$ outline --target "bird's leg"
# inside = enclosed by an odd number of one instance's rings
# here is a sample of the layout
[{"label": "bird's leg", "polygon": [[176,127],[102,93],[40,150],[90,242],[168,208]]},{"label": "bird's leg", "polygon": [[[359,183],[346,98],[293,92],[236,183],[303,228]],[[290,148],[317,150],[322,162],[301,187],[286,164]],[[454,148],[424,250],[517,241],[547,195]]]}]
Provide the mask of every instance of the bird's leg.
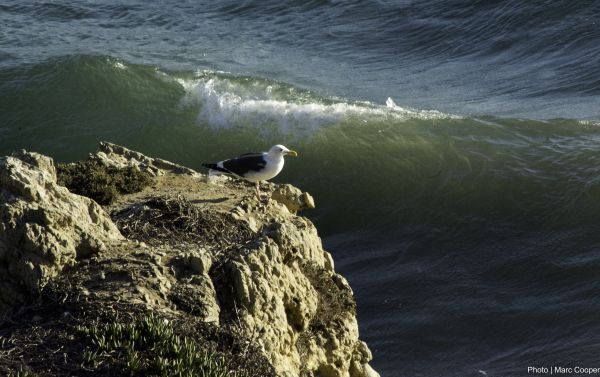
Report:
[{"label": "bird's leg", "polygon": [[[255,186],[256,190],[256,194],[259,201],[260,202],[264,201],[263,200],[263,198],[261,194],[260,187],[260,183],[258,182],[257,181]],[[267,194],[264,198],[264,199],[267,203],[269,200],[269,195]]]},{"label": "bird's leg", "polygon": [[259,185],[259,184],[258,180],[255,185],[256,193],[257,197],[260,202],[261,199]]}]

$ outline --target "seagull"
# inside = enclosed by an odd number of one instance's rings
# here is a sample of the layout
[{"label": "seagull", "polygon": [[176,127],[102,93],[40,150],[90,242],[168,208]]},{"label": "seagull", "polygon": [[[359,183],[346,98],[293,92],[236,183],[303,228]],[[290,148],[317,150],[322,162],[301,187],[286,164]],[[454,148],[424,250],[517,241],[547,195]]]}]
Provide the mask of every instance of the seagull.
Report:
[{"label": "seagull", "polygon": [[230,174],[244,179],[251,182],[255,182],[255,188],[258,199],[261,200],[260,191],[260,181],[265,181],[273,178],[279,174],[283,168],[285,155],[297,157],[297,152],[289,149],[282,145],[278,144],[270,148],[269,152],[249,153],[215,163],[204,163],[203,166],[209,168],[209,175],[220,174]]}]

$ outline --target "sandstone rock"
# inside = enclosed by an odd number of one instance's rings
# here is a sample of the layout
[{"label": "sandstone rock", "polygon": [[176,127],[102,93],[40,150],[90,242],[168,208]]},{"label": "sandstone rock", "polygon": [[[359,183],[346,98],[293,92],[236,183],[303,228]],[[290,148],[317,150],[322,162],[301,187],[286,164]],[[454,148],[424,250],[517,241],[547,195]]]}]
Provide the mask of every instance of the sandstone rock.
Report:
[{"label": "sandstone rock", "polygon": [[353,362],[353,363],[350,376],[353,377],[380,377],[380,374],[375,371],[369,364],[358,364]]},{"label": "sandstone rock", "polygon": [[193,271],[198,274],[202,274],[207,275],[209,270],[212,265],[212,261],[211,257],[206,250],[201,249],[191,251],[185,255],[186,261],[186,265]]},{"label": "sandstone rock", "polygon": [[73,264],[76,260],[104,250],[106,241],[122,239],[121,234],[101,207],[90,199],[73,194],[56,183],[56,172],[52,159],[36,153],[21,151],[0,160],[0,277],[0,312],[25,302],[39,291],[47,281],[58,273],[67,265]]},{"label": "sandstone rock", "polygon": [[[289,185],[277,186],[270,203],[258,203],[247,187],[230,182],[219,187],[200,181],[193,170],[108,143],[101,143],[99,150],[93,157],[110,166],[120,167],[135,166],[156,176],[154,190],[161,189],[160,193],[147,192],[143,194],[170,198],[182,196],[200,212],[196,219],[202,227],[186,228],[185,213],[179,218],[167,217],[165,221],[178,221],[184,230],[194,229],[198,238],[125,240],[101,207],[91,200],[71,193],[56,183],[56,173],[51,159],[34,153],[23,152],[0,160],[0,303],[0,311],[26,301],[67,265],[72,265],[82,258],[88,258],[68,273],[76,275],[80,295],[86,299],[138,304],[154,311],[165,312],[180,319],[190,316],[243,336],[251,344],[260,346],[258,353],[265,355],[279,376],[362,377],[379,377],[369,365],[372,355],[366,344],[359,339],[356,309],[351,287],[343,277],[335,272],[333,258],[323,247],[316,228],[308,219],[294,215],[303,208],[314,208],[311,196]],[[124,194],[108,211],[128,215],[118,218],[123,222],[131,221],[130,225],[148,225],[140,209],[149,198]]]},{"label": "sandstone rock", "polygon": [[299,376],[302,360],[295,346],[300,332],[307,329],[317,310],[318,294],[300,268],[299,263],[284,263],[284,255],[277,244],[269,238],[264,238],[252,249],[241,252],[222,266],[226,279],[221,283],[221,287],[229,286],[233,288],[230,297],[221,296],[220,301],[226,304],[231,315],[237,315],[243,325],[242,329],[248,337],[255,337],[278,372],[283,376]]},{"label": "sandstone rock", "polygon": [[136,167],[141,171],[146,172],[153,176],[159,176],[168,172],[172,172],[180,174],[186,174],[194,176],[200,176],[197,172],[192,169],[161,159],[148,157],[143,154],[126,148],[122,146],[106,142],[100,142],[98,150],[91,158],[96,159],[108,166],[114,166],[118,168],[122,168],[128,166]]},{"label": "sandstone rock", "polygon": [[296,213],[303,209],[310,208],[315,208],[314,200],[310,194],[306,192],[303,192],[294,186],[287,184],[277,185],[271,196],[272,199],[286,206],[291,213]]},{"label": "sandstone rock", "polygon": [[291,217],[285,221],[281,220],[274,229],[250,248],[242,250],[220,266],[224,279],[216,282],[216,291],[220,291],[221,315],[237,316],[245,335],[256,339],[275,368],[281,376],[318,375],[326,377],[361,377],[376,376],[368,364],[372,357],[365,343],[359,340],[354,301],[350,287],[344,278],[334,273],[332,262],[328,260],[313,225],[308,220]]},{"label": "sandstone rock", "polygon": [[332,261],[326,261],[327,257],[322,248],[321,241],[316,228],[311,222],[304,218],[295,216],[278,217],[279,221],[275,222],[267,229],[263,232],[274,240],[280,246],[284,253],[299,258],[312,261],[320,266],[324,266]]}]

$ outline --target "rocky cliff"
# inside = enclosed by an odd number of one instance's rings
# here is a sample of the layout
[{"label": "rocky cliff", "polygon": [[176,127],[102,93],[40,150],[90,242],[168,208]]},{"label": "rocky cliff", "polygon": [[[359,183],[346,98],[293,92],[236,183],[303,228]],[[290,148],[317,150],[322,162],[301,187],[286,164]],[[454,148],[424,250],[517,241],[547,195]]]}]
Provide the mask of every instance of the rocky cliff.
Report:
[{"label": "rocky cliff", "polygon": [[[246,183],[225,178],[209,181],[206,176],[161,159],[152,158],[116,145],[102,142],[98,151],[85,162],[60,167],[59,174],[51,158],[23,150],[0,161],[0,310],[5,318],[0,324],[0,371],[25,370],[38,375],[54,375],[75,369],[77,375],[159,374],[160,367],[146,356],[150,348],[135,343],[104,345],[98,332],[113,328],[115,323],[138,332],[130,323],[149,315],[172,324],[172,339],[192,342],[226,363],[232,375],[354,377],[378,376],[370,366],[371,352],[359,338],[353,292],[345,279],[335,272],[332,256],[324,250],[313,223],[295,212],[315,206],[310,195],[288,185],[268,185],[273,200],[259,203]],[[91,192],[86,186],[109,187],[121,173],[133,171],[148,177],[146,186],[130,191],[118,189],[104,206],[75,192]],[[163,354],[163,366],[183,368]]]}]

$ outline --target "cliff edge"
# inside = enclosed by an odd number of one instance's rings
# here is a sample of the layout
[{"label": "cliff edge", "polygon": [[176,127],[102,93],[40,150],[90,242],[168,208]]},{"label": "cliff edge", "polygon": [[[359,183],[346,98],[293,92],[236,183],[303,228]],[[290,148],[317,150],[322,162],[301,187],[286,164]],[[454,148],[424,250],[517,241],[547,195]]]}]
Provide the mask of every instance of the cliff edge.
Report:
[{"label": "cliff edge", "polygon": [[[98,151],[87,160],[56,167],[51,158],[23,150],[0,160],[0,319],[0,374],[25,372],[40,376],[49,375],[194,375],[188,368],[224,370],[223,376],[276,376],[373,377],[378,375],[369,365],[372,356],[366,344],[359,339],[355,302],[348,281],[335,272],[332,256],[323,248],[314,224],[295,212],[315,206],[311,196],[290,185],[266,185],[273,199],[266,203],[258,202],[249,184],[224,177],[213,180],[190,169],[109,143],[101,143]],[[196,354],[207,355],[200,361]]]}]

